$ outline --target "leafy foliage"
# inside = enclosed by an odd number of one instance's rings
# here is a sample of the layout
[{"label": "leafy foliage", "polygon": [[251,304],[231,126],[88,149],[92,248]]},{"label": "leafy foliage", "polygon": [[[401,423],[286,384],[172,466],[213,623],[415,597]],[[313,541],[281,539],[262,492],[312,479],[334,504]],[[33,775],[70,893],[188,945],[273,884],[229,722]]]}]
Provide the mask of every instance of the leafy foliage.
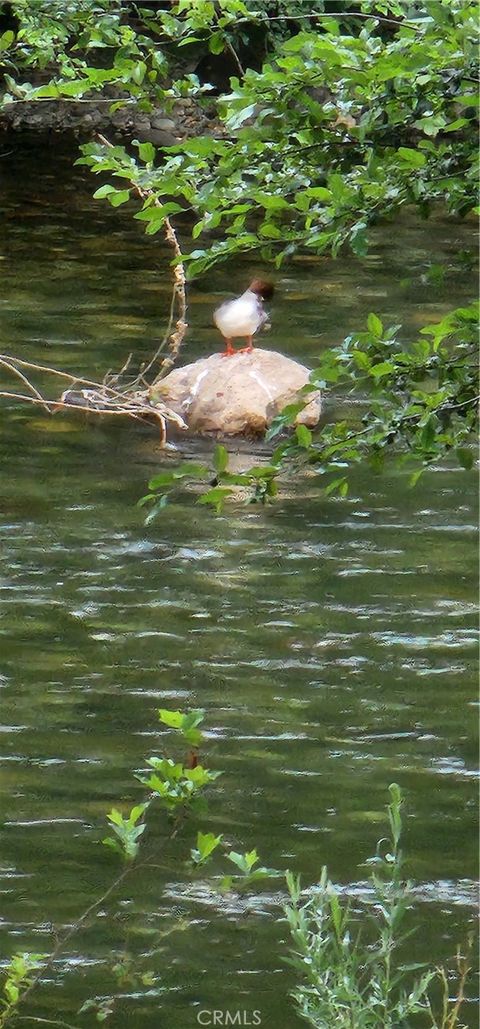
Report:
[{"label": "leafy foliage", "polygon": [[[5,91],[2,97],[2,105],[30,101],[59,100],[76,100],[112,88],[128,91],[124,102],[138,102],[143,109],[151,107],[151,97],[163,97],[164,91],[158,80],[166,73],[166,59],[151,37],[135,30],[126,17],[128,11],[120,0],[34,0],[13,0],[8,6],[18,25],[17,31],[8,30],[0,39],[3,56]],[[37,70],[50,74],[49,80],[38,85],[27,79]],[[108,104],[116,99],[110,92],[110,100],[106,97]],[[0,14],[6,5],[1,3]]]},{"label": "leafy foliage", "polygon": [[32,983],[34,975],[42,967],[46,954],[18,953],[12,957],[3,971],[4,975],[2,990],[2,996],[0,996],[0,1027],[5,1026],[15,1015],[22,992],[28,989]]},{"label": "leafy foliage", "polygon": [[[208,134],[165,148],[159,162],[152,144],[143,144],[137,161],[123,146],[109,152],[97,142],[84,147],[84,160],[93,170],[137,182],[152,192],[139,213],[148,233],[158,232],[166,215],[186,206],[193,214],[192,239],[202,241],[189,250],[185,239],[183,256],[195,276],[220,260],[254,250],[277,265],[300,249],[336,255],[345,244],[360,258],[367,252],[369,224],[411,203],[426,217],[435,201],[442,201],[451,213],[463,215],[476,205],[478,78],[478,18],[474,0],[431,0],[413,5],[392,0],[379,5],[338,3],[335,15],[319,9],[308,14],[303,5],[278,5],[274,16],[267,0],[251,5],[238,0],[178,0],[168,9],[125,5],[118,0],[11,0],[18,30],[7,29],[0,39],[6,89],[0,103],[99,97],[114,107],[127,103],[146,110],[159,103],[166,109],[179,97],[209,94],[211,85],[177,69],[186,48],[198,53],[229,54],[239,75],[231,78],[230,90],[217,99],[217,113],[223,127],[216,138]],[[96,194],[117,205],[126,201],[130,191],[113,189]],[[253,42],[261,32],[266,59],[259,69]],[[27,78],[40,69],[51,78],[37,86]]]},{"label": "leafy foliage", "polygon": [[199,831],[197,835],[197,846],[191,850],[191,855],[194,865],[198,867],[206,862],[214,851],[220,844],[222,840],[222,834],[216,836],[210,832],[206,834]]},{"label": "leafy foliage", "polygon": [[256,867],[259,862],[259,858],[256,849],[251,850],[253,851],[242,853],[231,851],[227,856],[229,861],[235,865],[240,871],[240,875],[233,876],[231,875],[223,876],[222,881],[222,888],[231,889],[233,884],[237,890],[263,880],[278,876],[280,873],[273,869],[262,866]]},{"label": "leafy foliage", "polygon": [[[232,79],[230,92],[220,97],[218,106],[223,125],[223,137],[201,136],[165,149],[161,165],[136,172],[161,203],[178,202],[195,213],[192,236],[203,243],[183,255],[192,276],[237,253],[260,251],[262,259],[278,264],[300,249],[336,255],[345,244],[360,258],[368,251],[368,225],[411,204],[427,217],[434,202],[442,201],[451,213],[463,215],[476,206],[478,96],[471,84],[478,82],[477,43],[478,24],[473,2],[439,0],[412,8],[394,5],[398,18],[395,32],[386,33],[381,18],[319,15],[315,25],[279,42],[273,57],[258,71],[249,67],[242,77]],[[97,144],[84,146],[84,162],[94,170],[122,175],[127,156],[125,149],[109,155]],[[153,210],[151,198],[139,214],[149,232],[159,231],[161,213]],[[182,30],[182,42],[199,5],[179,4],[191,13]],[[209,6],[201,5],[204,31]]]},{"label": "leafy foliage", "polygon": [[109,824],[115,835],[104,838],[103,843],[120,853],[128,861],[132,861],[138,854],[140,843],[140,838],[144,831],[146,826],[144,821],[140,821],[148,806],[147,802],[132,807],[129,817],[125,818],[118,809],[113,808],[107,816]]},{"label": "leafy foliage", "polygon": [[138,776],[139,781],[150,789],[155,797],[160,800],[169,812],[173,812],[182,807],[199,808],[195,803],[197,794],[208,784],[216,779],[220,773],[210,771],[199,764],[192,768],[185,767],[182,763],[178,763],[169,758],[162,758],[150,757],[148,763],[154,771],[148,775]]},{"label": "leafy foliage", "polygon": [[[400,325],[384,328],[379,316],[371,312],[364,330],[348,336],[340,346],[326,350],[322,362],[310,375],[310,384],[303,388],[304,400],[289,406],[274,420],[267,436],[271,441],[283,433],[267,464],[254,465],[242,473],[229,473],[227,450],[218,444],[213,453],[213,467],[186,463],[163,471],[150,480],[148,494],[139,501],[140,505],[152,505],[146,521],[151,522],[182,487],[196,485],[203,480],[208,486],[197,499],[197,503],[211,506],[218,514],[229,499],[238,499],[238,487],[244,494],[246,503],[267,503],[276,497],[282,476],[288,469],[313,468],[320,477],[326,495],[335,494],[345,498],[349,490],[349,472],[358,464],[366,462],[377,472],[382,471],[387,463],[411,468],[409,483],[413,486],[428,467],[451,454],[463,469],[471,470],[475,459],[474,439],[478,426],[478,407],[480,392],[478,360],[478,303],[449,312],[441,321],[422,328],[417,339],[407,343],[399,342]],[[324,425],[314,433],[302,423],[293,428],[295,418],[309,400],[309,394],[318,388],[323,392],[334,389],[338,398],[349,400],[355,394],[359,402],[349,405],[349,417]]]},{"label": "leafy foliage", "polygon": [[[199,762],[198,747],[205,741],[200,727],[205,713],[197,708],[187,711],[160,709],[159,718],[162,725],[174,730],[182,744],[193,748],[182,762],[169,757],[151,757],[146,761],[152,770],[150,774],[135,776],[149,791],[147,798],[133,806],[127,815],[115,806],[107,815],[108,827],[112,833],[101,842],[120,855],[124,863],[123,871],[62,935],[56,935],[53,948],[49,954],[16,953],[3,967],[0,988],[0,1029],[17,1022],[21,1018],[29,1021],[30,1016],[18,1012],[31,993],[51,969],[68,942],[96,913],[127,876],[132,876],[137,868],[148,869],[155,875],[158,868],[156,850],[149,853],[144,841],[147,820],[155,806],[166,813],[166,831],[163,838],[164,849],[180,836],[190,814],[207,814],[207,804],[199,802],[201,793],[222,773],[209,770]],[[212,876],[212,885],[218,889],[246,888],[278,872],[259,865],[256,849],[241,854],[231,849],[222,836],[198,829],[196,835],[196,846],[186,850],[192,860],[184,862],[188,876],[204,872],[206,866],[222,843],[222,855],[237,866],[239,874]],[[131,957],[125,949],[116,958],[111,969],[117,988],[115,993],[88,998],[81,1006],[79,1014],[90,1012],[100,1024],[108,1020],[115,1011],[117,999],[123,997],[126,986],[137,991],[143,987],[149,988],[157,982],[154,972],[144,965],[145,954]],[[179,918],[159,936],[189,926],[188,919]]]},{"label": "leafy foliage", "polygon": [[198,727],[203,721],[205,712],[201,709],[193,709],[185,714],[178,711],[172,711],[165,709],[159,709],[158,713],[160,721],[165,725],[180,732],[187,743],[193,746],[198,746],[202,740],[203,736],[201,731]]},{"label": "leafy foliage", "polygon": [[401,966],[398,956],[399,948],[409,934],[403,931],[404,918],[412,903],[411,884],[403,879],[403,856],[400,849],[403,797],[398,784],[392,784],[389,789],[391,799],[388,808],[390,838],[380,840],[374,857],[368,863],[374,868],[370,877],[370,896],[366,903],[373,934],[373,941],[364,939],[358,926],[358,918],[347,901],[342,900],[341,891],[332,884],[324,867],[318,884],[309,900],[302,904],[300,878],[287,873],[290,902],[285,909],[294,947],[290,962],[300,976],[300,984],[292,993],[299,1012],[307,1022],[318,1029],[330,1029],[334,1025],[342,1029],[397,1029],[418,1024],[414,1016],[422,1015],[433,1029],[452,1029],[459,1024],[459,1011],[469,968],[468,954],[458,962],[458,997],[450,1001],[448,988],[436,1014],[429,996],[429,985],[440,978],[443,987],[446,980],[439,969],[425,969],[415,976],[420,966]]},{"label": "leafy foliage", "polygon": [[[407,461],[416,465],[410,481],[413,486],[426,467],[452,451],[462,468],[471,468],[474,461],[473,434],[478,425],[478,404],[480,397],[477,357],[478,321],[478,304],[456,309],[439,322],[422,328],[418,339],[407,345],[400,344],[397,335],[400,326],[392,326],[385,330],[378,315],[370,314],[365,331],[347,337],[341,346],[327,351],[321,364],[310,376],[312,388],[334,387],[348,394],[359,393],[364,413],[360,417],[355,410],[348,419],[325,426],[319,435],[310,441],[300,426],[296,429],[293,438],[280,446],[276,456],[282,461],[292,458],[313,464],[320,474],[328,476],[326,492],[348,493],[348,469],[365,460],[378,472],[390,457],[402,465]],[[291,412],[278,417],[270,432],[270,439],[292,421]]]},{"label": "leafy foliage", "polygon": [[[212,459],[213,469],[207,465],[184,462],[170,469],[166,469],[153,477],[148,484],[149,492],[137,502],[139,507],[150,505],[150,510],[144,522],[149,525],[161,512],[169,501],[177,495],[180,489],[200,483],[207,484],[208,488],[201,492],[197,499],[197,504],[209,506],[217,513],[221,512],[227,499],[238,495],[238,487],[246,492],[246,503],[266,503],[277,495],[277,484],[274,477],[281,471],[274,454],[269,464],[254,466],[242,473],[231,473],[228,469],[228,452],[222,444],[217,444],[214,450]],[[278,457],[279,461],[282,453],[279,449]]]}]

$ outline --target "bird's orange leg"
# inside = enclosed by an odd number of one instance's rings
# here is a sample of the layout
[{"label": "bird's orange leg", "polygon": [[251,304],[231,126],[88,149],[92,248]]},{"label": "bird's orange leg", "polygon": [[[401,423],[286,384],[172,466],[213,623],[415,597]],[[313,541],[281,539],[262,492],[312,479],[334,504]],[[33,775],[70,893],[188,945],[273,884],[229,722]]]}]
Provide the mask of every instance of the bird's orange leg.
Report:
[{"label": "bird's orange leg", "polygon": [[239,350],[238,353],[249,353],[253,351],[253,336],[251,335],[246,337],[247,339],[247,346]]},{"label": "bird's orange leg", "polygon": [[221,356],[233,356],[236,352],[232,345],[232,338],[225,338],[225,350],[221,354]]}]

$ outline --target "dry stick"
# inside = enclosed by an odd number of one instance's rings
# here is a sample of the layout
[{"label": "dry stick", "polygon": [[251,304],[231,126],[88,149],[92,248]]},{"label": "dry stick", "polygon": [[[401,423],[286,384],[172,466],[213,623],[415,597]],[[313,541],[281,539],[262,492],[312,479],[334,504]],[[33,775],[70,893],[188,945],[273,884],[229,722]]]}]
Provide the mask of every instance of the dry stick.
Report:
[{"label": "dry stick", "polygon": [[58,1026],[62,1029],[79,1029],[75,1026],[62,1020],[45,1018],[38,1016],[19,1016],[18,1019],[21,1022],[32,1022],[43,1025]]},{"label": "dry stick", "polygon": [[149,361],[146,366],[142,366],[139,374],[134,381],[134,384],[141,383],[148,387],[149,384],[145,377],[159,357],[167,343],[170,336],[174,319],[174,313],[176,297],[176,288],[174,282],[172,290],[172,294],[169,313],[169,317],[165,334],[156,351]]},{"label": "dry stick", "polygon": [[[33,394],[32,397],[0,390],[0,396],[41,404],[50,414],[52,408],[18,366],[55,375],[68,380],[71,386],[80,384],[93,388],[99,393],[107,393],[105,408],[99,410],[88,405],[73,404],[63,401],[50,402],[56,410],[65,408],[85,411],[96,414],[123,414],[141,421],[146,415],[155,417],[160,425],[162,443],[166,438],[166,418],[184,428],[183,422],[172,412],[166,412],[166,417],[161,412],[147,404],[143,399],[141,403],[135,401],[135,396],[129,403],[128,394],[142,382],[147,385],[144,378],[145,372],[149,370],[169,340],[171,356],[162,361],[160,373],[154,380],[155,383],[174,363],[177,357],[187,329],[186,280],[181,251],[175,231],[167,216],[164,223],[166,240],[172,248],[178,261],[173,270],[174,282],[170,315],[166,335],[156,353],[141,374],[134,379],[127,390],[116,389],[108,384],[109,372],[104,378],[103,384],[81,377],[6,355],[0,355],[0,364],[19,377]],[[143,201],[153,195],[155,206],[162,207],[161,203],[151,190],[142,189],[137,183],[130,183]],[[175,300],[178,304],[178,316],[174,331],[171,332]],[[112,144],[103,136],[99,134],[98,138],[106,147],[113,148]],[[116,381],[129,364],[130,356],[119,374],[109,380]]]},{"label": "dry stick", "polygon": [[[167,437],[166,424],[167,419],[173,421],[181,428],[185,427],[180,420],[173,412],[165,417],[162,413],[155,408],[148,405],[133,408],[125,407],[113,408],[109,407],[97,409],[87,405],[71,404],[61,401],[51,401],[52,410],[48,410],[50,414],[62,409],[78,411],[83,411],[89,414],[103,416],[108,415],[126,417],[142,422],[147,416],[155,418],[160,428],[161,443],[165,442]],[[29,396],[6,391],[0,391],[0,397],[24,401],[34,404],[40,404],[45,408],[45,402]]]},{"label": "dry stick", "polygon": [[51,413],[50,408],[47,402],[36,388],[22,372],[7,360],[0,358],[0,366],[4,367],[15,375],[19,377],[32,392],[37,399],[43,406],[48,413]]},{"label": "dry stick", "polygon": [[[141,420],[141,414],[142,408],[134,408],[131,410],[128,408],[113,408],[97,409],[87,405],[83,405],[54,400],[49,403],[56,409],[68,409],[80,411],[84,411],[91,414],[107,414],[129,416],[137,420]],[[3,397],[25,401],[34,404],[40,404],[45,407],[45,401],[36,399],[29,396],[6,391],[0,391],[0,396]],[[152,414],[157,414],[154,408],[144,407],[145,413]]]},{"label": "dry stick", "polygon": [[[0,396],[11,399],[19,400],[41,406],[51,415],[62,409],[74,410],[99,415],[122,415],[142,422],[146,417],[155,418],[160,427],[161,443],[166,441],[166,422],[171,421],[181,428],[185,427],[182,419],[164,405],[163,411],[150,405],[143,394],[127,393],[94,382],[50,367],[39,365],[13,357],[8,359],[5,355],[0,355],[0,364],[21,378],[35,396],[31,396],[4,390],[0,390]],[[100,407],[96,407],[91,404],[70,403],[64,399],[46,400],[26,376],[15,367],[15,363],[38,371],[45,372],[67,379],[70,385],[85,384],[97,391]]]},{"label": "dry stick", "polygon": [[[165,237],[174,252],[178,262],[173,268],[174,284],[174,295],[178,305],[178,316],[174,332],[170,336],[169,347],[172,357],[163,359],[160,372],[154,381],[158,380],[174,363],[177,357],[187,329],[186,315],[187,311],[186,298],[186,280],[181,251],[175,231],[168,217],[165,217],[164,223]],[[163,206],[155,195],[153,190],[143,188],[133,181],[129,180],[132,187],[143,201],[152,196],[154,205],[160,208]],[[97,138],[104,146],[113,149],[113,145],[103,134],[97,134]]]},{"label": "dry stick", "polygon": [[[39,371],[54,375],[69,380],[71,385],[80,384],[92,387],[98,390],[101,388],[99,383],[80,376],[69,373],[50,367],[27,361],[14,356],[0,354],[0,362],[11,362],[30,369],[34,371]],[[112,394],[112,397],[116,397],[120,400],[124,400],[124,394],[120,391],[105,385],[105,390]]]},{"label": "dry stick", "polygon": [[116,374],[110,370],[106,373],[102,381],[103,387],[109,389],[109,383],[119,383],[122,379],[128,369],[133,357],[133,353],[130,353],[127,358],[122,367]]}]

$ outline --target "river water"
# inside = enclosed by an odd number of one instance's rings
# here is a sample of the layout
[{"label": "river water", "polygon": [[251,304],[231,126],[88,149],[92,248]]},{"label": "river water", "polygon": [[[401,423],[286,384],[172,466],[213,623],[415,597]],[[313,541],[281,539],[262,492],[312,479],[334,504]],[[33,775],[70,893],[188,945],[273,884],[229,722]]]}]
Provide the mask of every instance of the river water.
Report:
[{"label": "river water", "polygon": [[[120,869],[115,856],[99,844],[111,805],[127,809],[142,797],[134,776],[151,753],[182,757],[175,739],[158,724],[157,707],[205,708],[205,762],[223,772],[210,791],[210,815],[201,818],[203,831],[221,832],[235,850],[257,849],[264,864],[301,873],[306,887],[318,878],[323,863],[348,894],[361,896],[368,871],[363,864],[385,832],[389,782],[398,781],[407,798],[405,845],[417,900],[408,922],[418,930],[407,945],[414,960],[449,961],[475,918],[476,837],[476,476],[450,465],[426,473],[413,491],[401,471],[378,477],[365,467],[354,474],[348,499],[324,498],[314,476],[289,485],[270,509],[234,505],[218,518],[186,496],[146,529],[136,502],[162,459],[153,430],[43,412],[4,401],[0,426],[1,511],[0,822],[0,955],[52,949],[52,932],[61,933],[104,891]],[[202,1011],[242,1012],[243,1025],[258,1011],[262,1026],[293,1028],[301,1024],[286,996],[296,980],[285,964],[287,932],[279,917],[284,888],[282,878],[242,894],[217,891],[204,872],[193,879],[183,863],[194,840],[191,825],[166,844],[164,817],[157,813],[146,841],[156,867],[139,869],[102,906],[95,920],[71,938],[29,1012],[82,1026],[96,1024],[93,1012],[77,1014],[85,998],[118,995],[111,1024],[120,1027],[190,1029]],[[98,379],[132,354],[135,367],[151,353],[164,332],[170,297],[168,257],[159,236],[147,238],[127,207],[113,210],[90,198],[95,186],[87,170],[71,168],[75,150],[14,137],[0,147],[1,349],[9,353]],[[409,333],[475,296],[472,225],[438,217],[424,224],[412,219],[379,227],[368,259],[298,260],[279,272],[270,333],[264,344],[313,365],[322,349],[363,326],[369,310]],[[183,360],[207,354],[221,345],[210,322],[215,302],[242,287],[259,266],[247,262],[217,269],[190,288],[190,328]],[[468,1001],[464,1018],[475,1025],[475,1000]],[[208,456],[212,445],[204,442],[196,451]]]}]

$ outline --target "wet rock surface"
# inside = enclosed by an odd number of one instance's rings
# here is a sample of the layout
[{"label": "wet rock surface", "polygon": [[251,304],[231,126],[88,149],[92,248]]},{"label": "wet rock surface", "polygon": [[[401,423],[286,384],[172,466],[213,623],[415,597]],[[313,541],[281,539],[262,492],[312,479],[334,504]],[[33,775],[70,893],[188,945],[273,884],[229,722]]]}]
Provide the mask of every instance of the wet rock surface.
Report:
[{"label": "wet rock surface", "polygon": [[[285,406],[300,399],[299,391],[309,380],[309,369],[297,362],[274,351],[255,349],[250,353],[238,353],[231,357],[215,354],[173,371],[150,389],[150,402],[166,404],[185,420],[191,432],[254,436],[262,435],[275,417]],[[312,393],[308,404],[298,415],[297,422],[312,426],[317,424],[321,411],[320,393]]]}]

